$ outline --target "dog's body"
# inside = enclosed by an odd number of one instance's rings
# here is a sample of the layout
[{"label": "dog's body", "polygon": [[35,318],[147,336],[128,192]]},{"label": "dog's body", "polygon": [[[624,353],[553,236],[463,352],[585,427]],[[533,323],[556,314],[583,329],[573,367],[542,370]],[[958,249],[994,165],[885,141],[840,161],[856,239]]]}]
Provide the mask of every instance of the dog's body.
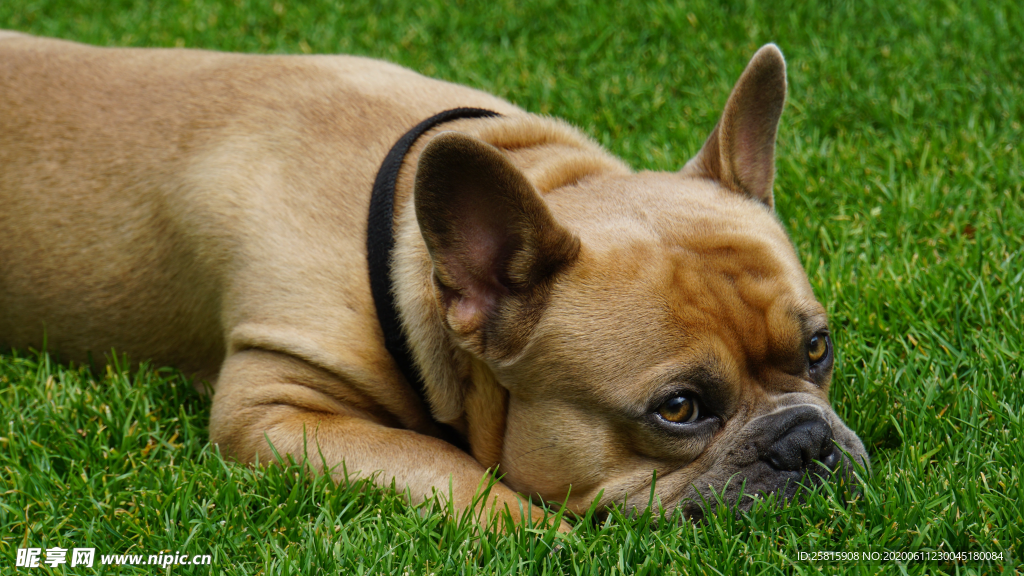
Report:
[{"label": "dog's body", "polygon": [[[379,481],[409,488],[414,499],[451,485],[457,506],[468,506],[488,466],[506,474],[491,501],[518,514],[516,491],[559,501],[570,491],[569,509],[583,511],[603,489],[603,503],[646,500],[653,470],[664,505],[690,502],[711,487],[731,495],[745,479],[747,493],[787,491],[820,460],[833,467],[842,459],[830,449],[833,439],[853,457],[866,463],[864,448],[827,405],[831,360],[824,315],[771,208],[775,130],[785,92],[784,63],[774,46],[761,50],[743,75],[705,149],[679,173],[635,173],[564,123],[531,115],[491,95],[427,78],[388,63],[353,57],[252,56],[198,51],[106,49],[0,32],[0,347],[47,347],[75,361],[111,350],[181,368],[215,387],[210,439],[241,460],[273,461],[273,449],[334,467],[334,474],[382,471]],[[447,122],[420,137],[404,160],[394,193],[393,293],[427,397],[420,398],[386,350],[370,290],[366,258],[366,218],[373,179],[390,147],[412,126],[442,110],[466,106],[490,109],[503,116]],[[443,440],[438,421],[455,428],[469,452]]]}]

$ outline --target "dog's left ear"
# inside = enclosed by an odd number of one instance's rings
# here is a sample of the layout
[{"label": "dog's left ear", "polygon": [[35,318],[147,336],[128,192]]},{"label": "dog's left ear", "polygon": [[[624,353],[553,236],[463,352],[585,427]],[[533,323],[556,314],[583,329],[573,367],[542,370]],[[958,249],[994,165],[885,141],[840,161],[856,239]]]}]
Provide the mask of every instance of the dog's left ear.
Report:
[{"label": "dog's left ear", "polygon": [[515,352],[539,317],[553,275],[574,261],[580,249],[579,240],[556,221],[544,201],[528,180],[497,148],[465,134],[450,132],[435,137],[423,150],[418,165],[414,188],[414,202],[418,223],[432,261],[445,323],[460,343],[481,356],[499,358]]},{"label": "dog's left ear", "polygon": [[721,118],[699,153],[684,166],[681,173],[689,176],[710,178],[737,192],[747,194],[772,208],[774,204],[772,191],[775,171],[774,153],[777,130],[786,95],[786,67],[782,52],[773,44],[767,44],[757,51],[738,80],[729,97]]}]

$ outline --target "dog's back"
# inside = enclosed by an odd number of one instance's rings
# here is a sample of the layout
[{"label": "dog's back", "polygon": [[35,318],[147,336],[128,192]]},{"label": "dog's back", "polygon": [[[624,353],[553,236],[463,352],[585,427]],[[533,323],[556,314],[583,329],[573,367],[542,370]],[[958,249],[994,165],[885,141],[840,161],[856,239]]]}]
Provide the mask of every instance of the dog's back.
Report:
[{"label": "dog's back", "polygon": [[[74,360],[113,349],[139,359],[152,359],[212,378],[226,351],[225,332],[270,319],[286,331],[293,324],[326,326],[326,342],[346,337],[342,332],[374,333],[372,306],[365,278],[364,226],[373,176],[386,151],[406,127],[457,102],[515,113],[508,103],[478,91],[430,79],[382,61],[340,56],[257,56],[186,50],[106,49],[6,32],[0,39],[0,293],[0,347],[46,347]],[[348,337],[343,347],[378,346],[373,339]]]}]

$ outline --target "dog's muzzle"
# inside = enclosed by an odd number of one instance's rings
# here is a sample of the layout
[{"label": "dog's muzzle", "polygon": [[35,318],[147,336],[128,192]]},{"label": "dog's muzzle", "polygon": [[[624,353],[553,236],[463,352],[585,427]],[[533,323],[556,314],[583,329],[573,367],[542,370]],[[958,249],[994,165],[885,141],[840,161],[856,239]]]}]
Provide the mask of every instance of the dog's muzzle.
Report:
[{"label": "dog's muzzle", "polygon": [[828,411],[811,404],[800,404],[754,419],[735,441],[733,449],[728,452],[734,459],[694,482],[691,491],[683,499],[683,512],[686,517],[698,521],[719,509],[717,493],[723,503],[734,506],[737,512],[748,510],[758,501],[772,494],[777,495],[779,504],[795,499],[801,502],[803,490],[827,483],[843,484],[853,480],[853,461],[843,454],[848,450],[852,459],[859,459],[861,450],[843,444],[841,432],[837,432],[834,426],[842,426],[842,422],[831,422]]}]

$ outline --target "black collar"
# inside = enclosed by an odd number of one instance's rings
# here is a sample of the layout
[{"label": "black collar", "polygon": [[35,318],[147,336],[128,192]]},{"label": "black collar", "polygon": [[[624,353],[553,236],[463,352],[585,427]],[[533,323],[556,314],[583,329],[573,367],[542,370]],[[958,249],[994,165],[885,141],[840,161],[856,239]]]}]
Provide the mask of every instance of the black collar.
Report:
[{"label": "black collar", "polygon": [[367,256],[371,288],[379,323],[383,331],[385,345],[401,372],[429,409],[429,404],[426,399],[423,379],[412,358],[410,347],[404,335],[395,302],[391,277],[392,265],[391,253],[394,246],[394,193],[398,174],[407,153],[419,137],[437,125],[458,119],[500,116],[496,112],[474,108],[458,108],[439,113],[421,122],[402,136],[387,154],[376,176],[370,202],[367,233]]}]

